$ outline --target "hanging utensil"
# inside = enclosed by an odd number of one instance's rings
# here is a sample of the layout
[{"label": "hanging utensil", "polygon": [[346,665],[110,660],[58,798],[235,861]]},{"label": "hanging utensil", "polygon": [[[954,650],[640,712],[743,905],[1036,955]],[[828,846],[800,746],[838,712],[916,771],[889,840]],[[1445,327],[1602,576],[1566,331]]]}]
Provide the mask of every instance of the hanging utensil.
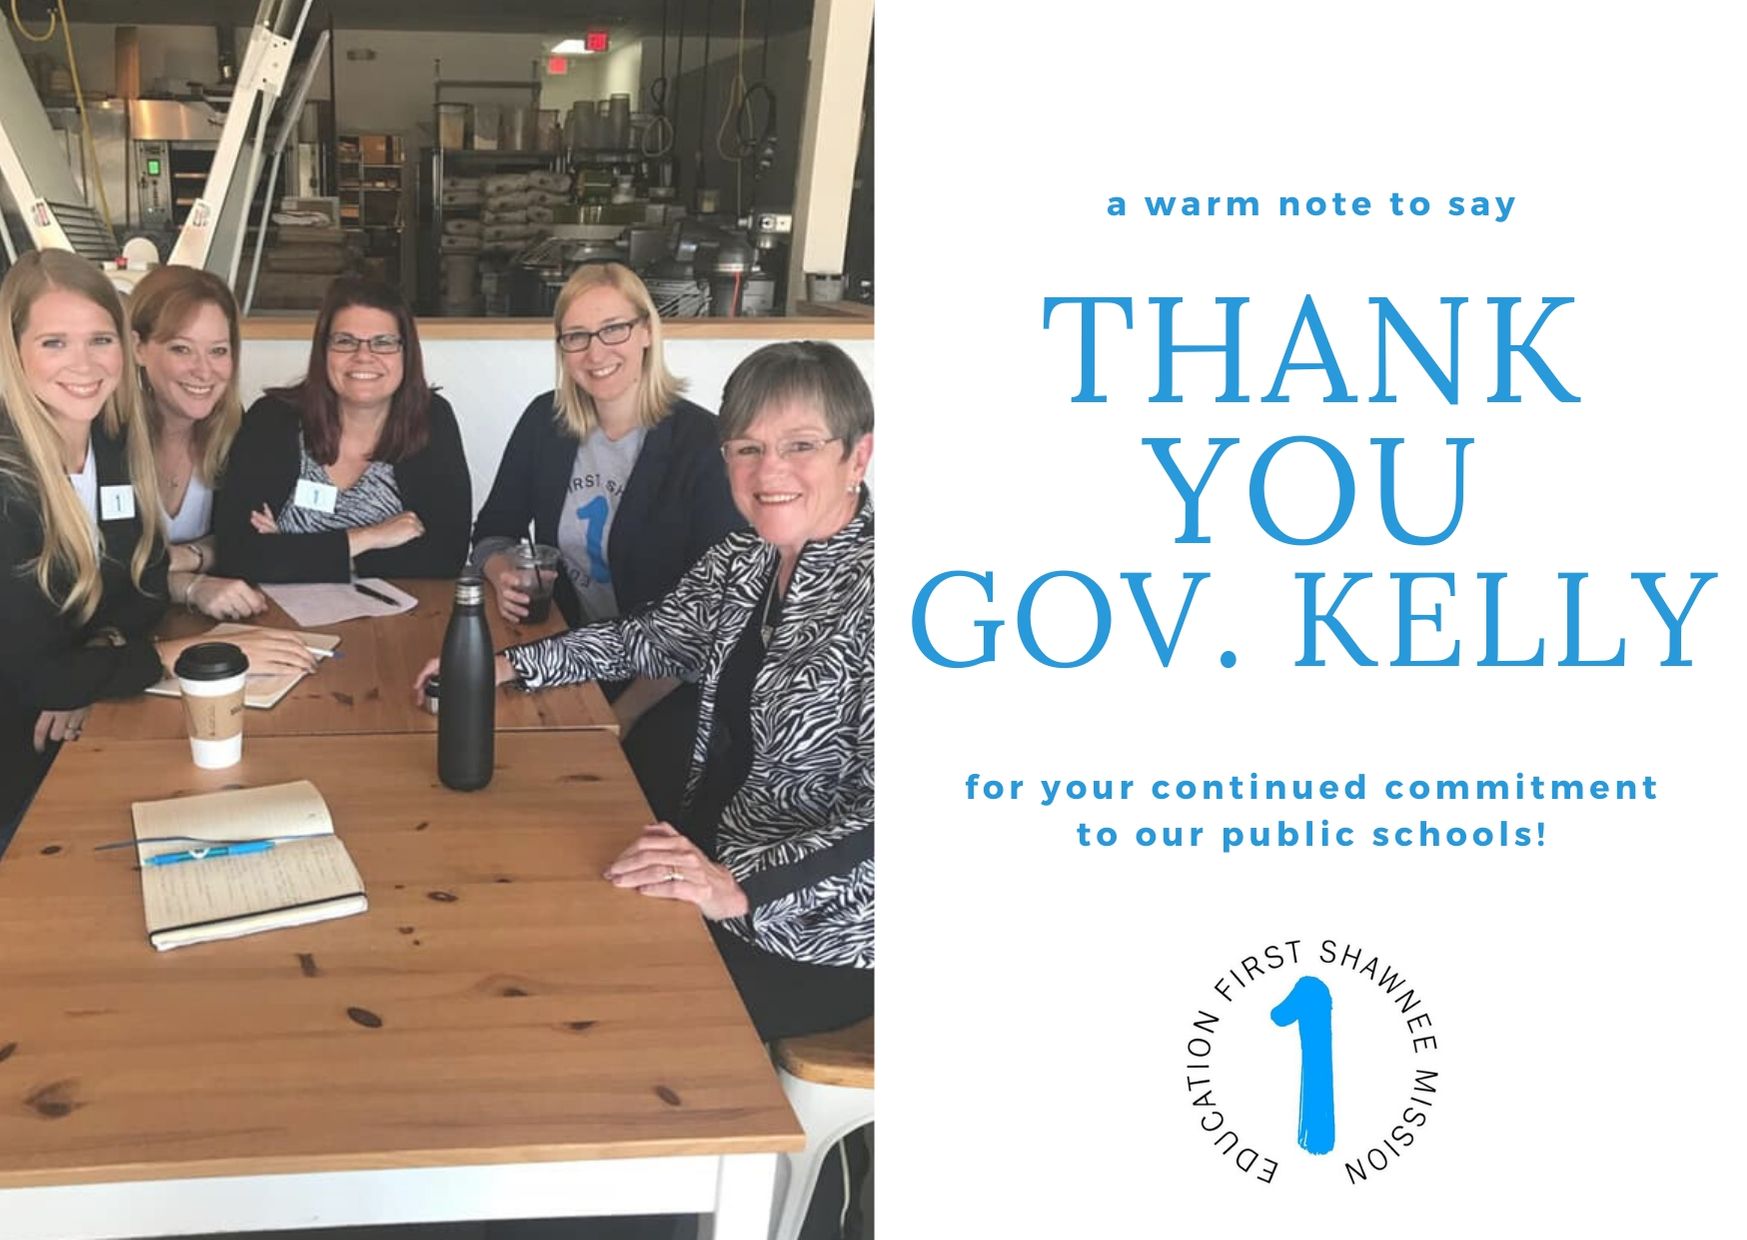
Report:
[{"label": "hanging utensil", "polygon": [[[671,152],[675,138],[674,126],[666,111],[669,89],[674,89],[677,98],[677,87],[667,78],[668,0],[662,0],[661,73],[651,84],[648,92],[654,117],[645,129],[642,140],[642,154],[651,159],[661,159]],[[679,53],[683,59],[683,26]],[[680,0],[682,23],[684,0]]]},{"label": "hanging utensil", "polygon": [[697,143],[694,154],[694,203],[701,212],[706,179],[705,174],[705,148],[706,116],[708,97],[709,61],[713,7],[714,0],[705,0],[704,15],[704,43],[699,94],[698,127]]}]

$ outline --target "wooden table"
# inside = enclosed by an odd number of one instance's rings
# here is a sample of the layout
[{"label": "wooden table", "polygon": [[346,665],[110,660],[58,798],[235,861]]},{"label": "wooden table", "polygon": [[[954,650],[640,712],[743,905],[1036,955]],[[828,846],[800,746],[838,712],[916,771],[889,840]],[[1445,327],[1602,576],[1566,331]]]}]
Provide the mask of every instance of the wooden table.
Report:
[{"label": "wooden table", "polygon": [[[271,709],[247,711],[244,737],[397,732],[436,732],[437,718],[413,702],[410,689],[422,664],[439,653],[452,606],[453,583],[433,580],[407,580],[394,583],[419,599],[418,607],[396,616],[364,618],[314,630],[340,635],[343,657],[326,660]],[[618,721],[597,686],[584,683],[530,694],[511,689],[501,690],[497,702],[498,731],[590,728],[618,732]],[[187,737],[182,707],[178,699],[146,695],[94,705],[83,738],[139,739]],[[495,649],[563,630],[563,619],[554,607],[545,625],[516,625],[504,620],[488,602],[487,610]],[[179,638],[203,632],[215,622],[183,608],[173,608],[159,635]],[[297,627],[276,604],[249,623],[290,628]]]},{"label": "wooden table", "polygon": [[[6,1240],[85,1240],[275,1228],[633,1212],[711,1212],[723,1240],[766,1240],[776,1152],[800,1149],[803,1137],[703,924],[691,906],[618,891],[599,875],[648,815],[614,737],[602,731],[500,734],[494,783],[478,793],[454,793],[437,784],[428,736],[254,737],[240,766],[214,773],[193,768],[183,740],[87,740],[63,753],[0,867],[0,1232]],[[93,844],[131,837],[129,802],[310,776],[316,782],[367,885],[366,915],[158,954],[146,942],[136,859],[130,850],[96,853]]]}]

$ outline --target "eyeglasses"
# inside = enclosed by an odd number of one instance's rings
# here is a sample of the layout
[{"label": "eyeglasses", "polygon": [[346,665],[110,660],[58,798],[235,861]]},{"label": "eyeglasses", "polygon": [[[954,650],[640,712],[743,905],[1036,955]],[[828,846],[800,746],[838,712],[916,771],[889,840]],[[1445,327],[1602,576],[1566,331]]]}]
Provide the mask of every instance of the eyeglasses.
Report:
[{"label": "eyeglasses", "polygon": [[[752,467],[764,459],[768,446],[760,441],[748,439],[734,439],[723,443],[722,450],[724,459],[730,467]],[[812,458],[828,444],[840,441],[842,436],[786,440],[775,445],[776,454],[781,460],[803,463]]]},{"label": "eyeglasses", "polygon": [[634,328],[646,319],[647,315],[639,315],[631,320],[609,323],[593,331],[575,329],[559,332],[556,337],[559,348],[566,353],[578,353],[586,351],[592,342],[598,338],[603,345],[614,345],[621,344],[628,340]]},{"label": "eyeglasses", "polygon": [[380,355],[399,354],[402,350],[403,342],[400,336],[386,334],[373,336],[366,339],[361,339],[346,333],[331,334],[328,340],[328,346],[331,351],[349,354],[358,352],[361,348],[367,348],[370,353]]}]

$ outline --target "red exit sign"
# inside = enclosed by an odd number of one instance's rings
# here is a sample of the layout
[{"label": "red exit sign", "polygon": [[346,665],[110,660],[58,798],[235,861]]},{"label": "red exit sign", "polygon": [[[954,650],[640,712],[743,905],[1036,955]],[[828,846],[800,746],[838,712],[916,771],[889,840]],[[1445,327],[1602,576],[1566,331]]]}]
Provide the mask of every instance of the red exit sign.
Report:
[{"label": "red exit sign", "polygon": [[609,41],[608,32],[604,30],[590,30],[585,35],[585,46],[588,53],[594,54],[608,51]]}]

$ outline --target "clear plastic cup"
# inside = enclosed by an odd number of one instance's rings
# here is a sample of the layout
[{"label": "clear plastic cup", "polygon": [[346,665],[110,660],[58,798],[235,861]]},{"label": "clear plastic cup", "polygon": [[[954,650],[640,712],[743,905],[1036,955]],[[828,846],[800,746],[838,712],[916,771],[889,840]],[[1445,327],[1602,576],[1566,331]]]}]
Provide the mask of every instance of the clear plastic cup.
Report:
[{"label": "clear plastic cup", "polygon": [[514,549],[512,559],[518,587],[529,595],[527,623],[542,623],[547,620],[559,569],[559,550],[550,546],[525,543]]}]

